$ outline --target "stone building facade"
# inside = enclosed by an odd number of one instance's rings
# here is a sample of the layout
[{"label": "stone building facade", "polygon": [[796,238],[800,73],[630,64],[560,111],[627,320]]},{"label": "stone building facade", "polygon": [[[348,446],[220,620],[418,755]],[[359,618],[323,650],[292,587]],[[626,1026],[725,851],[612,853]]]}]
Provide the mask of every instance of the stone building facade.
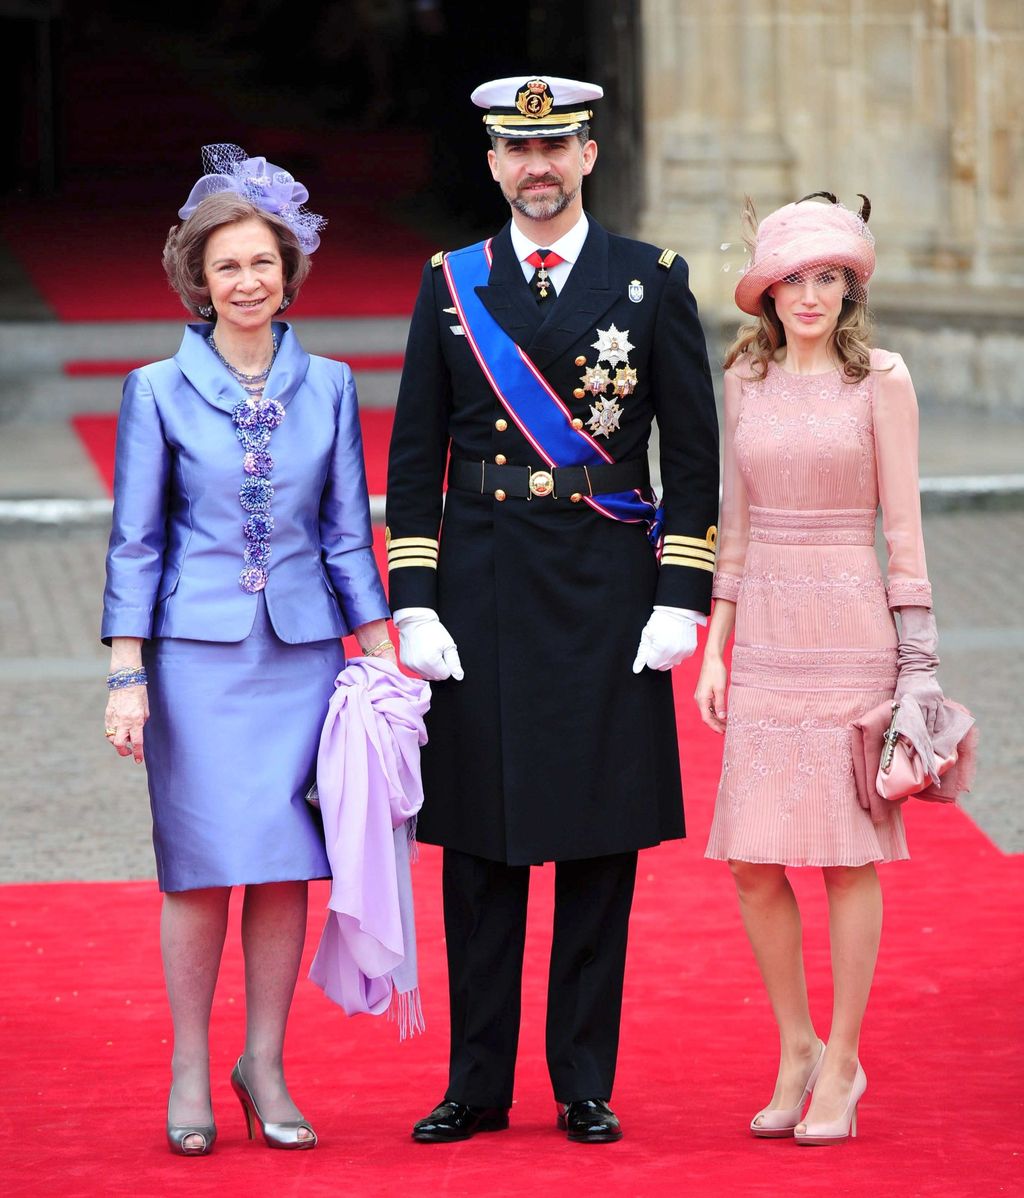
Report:
[{"label": "stone building facade", "polygon": [[730,292],[745,258],[738,232],[743,195],[752,195],[761,214],[811,191],[829,189],[854,208],[859,191],[871,196],[879,262],[870,300],[879,322],[878,342],[901,349],[913,371],[923,403],[955,405],[962,410],[1024,413],[1024,385],[1019,380],[1024,354],[1024,0],[639,0],[637,71],[642,108],[644,205],[638,235],[679,249],[691,262],[694,287],[710,320],[726,338],[738,323]]}]

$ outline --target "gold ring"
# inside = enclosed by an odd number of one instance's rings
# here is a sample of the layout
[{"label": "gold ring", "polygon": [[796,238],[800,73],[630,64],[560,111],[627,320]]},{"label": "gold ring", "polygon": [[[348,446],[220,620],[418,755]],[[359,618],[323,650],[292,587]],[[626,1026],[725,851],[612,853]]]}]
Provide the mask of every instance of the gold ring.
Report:
[{"label": "gold ring", "polygon": [[115,728],[106,727],[104,730],[104,734],[108,737],[116,735],[117,730],[115,726]]}]

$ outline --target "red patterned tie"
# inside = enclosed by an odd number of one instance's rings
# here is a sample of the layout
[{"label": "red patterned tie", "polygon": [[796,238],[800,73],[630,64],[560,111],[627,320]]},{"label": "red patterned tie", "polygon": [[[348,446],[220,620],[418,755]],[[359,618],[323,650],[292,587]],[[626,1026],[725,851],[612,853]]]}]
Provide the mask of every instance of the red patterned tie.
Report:
[{"label": "red patterned tie", "polygon": [[566,261],[560,255],[549,249],[538,249],[525,258],[526,263],[535,267],[535,272],[530,282],[531,288],[535,288],[535,297],[538,303],[542,303],[555,293],[548,274],[548,269]]}]

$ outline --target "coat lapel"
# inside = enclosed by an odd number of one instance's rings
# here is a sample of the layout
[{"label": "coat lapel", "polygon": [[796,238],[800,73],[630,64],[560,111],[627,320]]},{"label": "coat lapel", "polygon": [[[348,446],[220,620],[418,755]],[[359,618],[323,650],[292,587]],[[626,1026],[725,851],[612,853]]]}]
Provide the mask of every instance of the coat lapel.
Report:
[{"label": "coat lapel", "polygon": [[541,325],[544,314],[531,294],[512,246],[509,224],[492,241],[493,259],[487,285],[475,288],[478,296],[497,323],[518,344],[525,347]]},{"label": "coat lapel", "polygon": [[589,230],[580,255],[554,305],[544,314],[545,318],[525,350],[539,369],[544,370],[585,334],[594,329],[598,320],[617,298],[609,284],[608,233],[590,217]]},{"label": "coat lapel", "polygon": [[[219,360],[206,342],[210,329],[209,324],[190,324],[186,328],[181,345],[174,359],[182,373],[203,399],[220,410],[230,414],[239,401],[246,398],[245,392]],[[275,399],[286,406],[302,383],[309,368],[309,356],[301,347],[290,325],[276,322],[273,327],[279,338],[279,349],[267,382],[265,397]]]}]

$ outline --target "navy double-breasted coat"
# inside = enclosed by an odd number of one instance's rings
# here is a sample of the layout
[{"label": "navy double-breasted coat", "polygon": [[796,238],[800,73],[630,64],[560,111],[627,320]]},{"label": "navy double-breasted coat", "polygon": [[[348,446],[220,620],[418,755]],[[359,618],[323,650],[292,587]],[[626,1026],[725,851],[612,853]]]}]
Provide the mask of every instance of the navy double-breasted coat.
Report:
[{"label": "navy double-breasted coat", "polygon": [[435,683],[423,761],[425,795],[418,833],[423,840],[509,864],[585,858],[630,851],[685,833],[670,674],[631,670],[640,635],[655,603],[709,610],[718,494],[717,421],[704,339],[683,259],[650,245],[609,234],[591,218],[584,247],[555,303],[539,307],[513,251],[508,225],[495,239],[488,283],[476,291],[493,317],[527,354],[576,417],[588,422],[595,396],[582,393],[581,377],[600,357],[594,343],[613,326],[628,339],[637,388],[619,398],[619,428],[599,441],[617,462],[646,458],[653,420],[658,419],[667,547],[660,563],[642,525],[612,521],[568,495],[507,499],[444,486],[449,458],[540,468],[543,464],[497,399],[460,328],[438,254],[425,268],[409,336],[390,455],[387,508],[391,607],[432,606],[457,642],[466,678]]}]

